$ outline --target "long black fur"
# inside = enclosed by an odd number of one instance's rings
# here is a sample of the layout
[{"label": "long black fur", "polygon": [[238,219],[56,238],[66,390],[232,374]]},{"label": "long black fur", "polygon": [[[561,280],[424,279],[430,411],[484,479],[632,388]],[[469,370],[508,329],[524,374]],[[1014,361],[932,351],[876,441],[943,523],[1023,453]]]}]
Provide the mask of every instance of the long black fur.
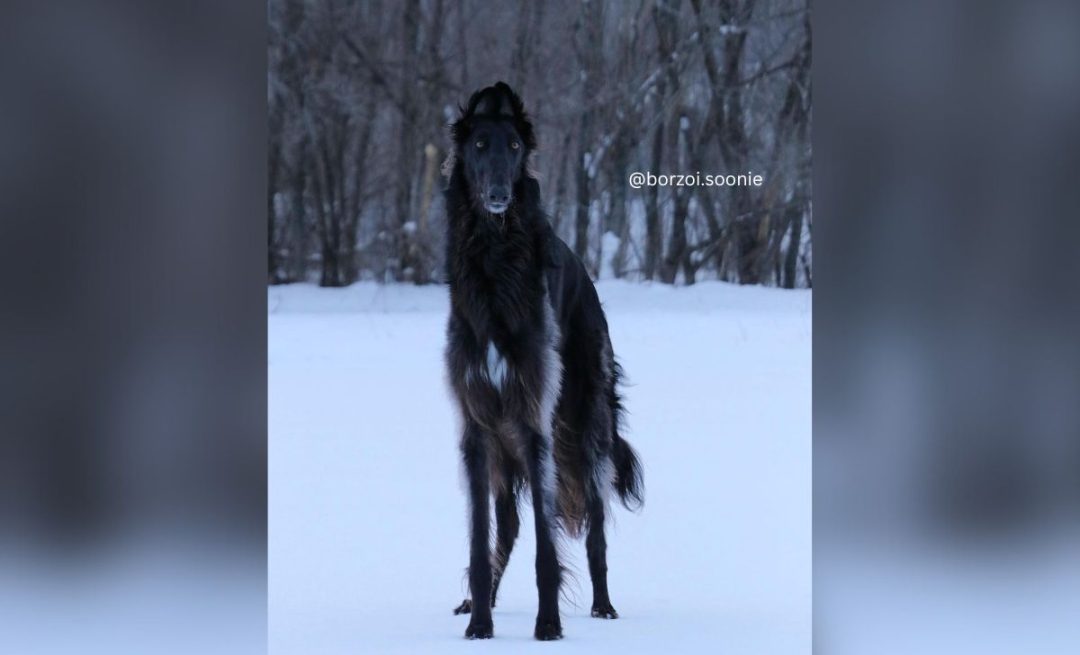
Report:
[{"label": "long black fur", "polygon": [[[606,319],[594,286],[581,262],[553,232],[541,206],[538,181],[528,173],[529,158],[537,146],[534,131],[518,95],[502,82],[474,93],[452,127],[453,149],[446,199],[448,213],[447,270],[451,300],[446,357],[448,377],[464,420],[461,447],[468,485],[471,518],[469,580],[471,596],[454,612],[471,614],[467,638],[492,637],[491,607],[519,530],[518,499],[528,486],[534,511],[537,546],[536,568],[539,604],[535,636],[543,640],[562,637],[558,605],[562,573],[557,546],[560,531],[576,536],[585,533],[593,595],[592,616],[617,619],[608,591],[604,521],[612,488],[627,508],[637,509],[643,501],[641,461],[618,432],[623,412],[618,387],[622,371],[614,359]],[[490,496],[494,497],[496,532],[495,553],[490,550]]]}]

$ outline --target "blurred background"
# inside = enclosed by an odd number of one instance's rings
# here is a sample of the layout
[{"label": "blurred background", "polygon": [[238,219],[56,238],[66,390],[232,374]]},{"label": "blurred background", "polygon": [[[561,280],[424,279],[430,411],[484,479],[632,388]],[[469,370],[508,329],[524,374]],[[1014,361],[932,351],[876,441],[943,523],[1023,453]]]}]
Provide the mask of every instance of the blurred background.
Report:
[{"label": "blurred background", "polygon": [[814,378],[814,510],[815,646],[821,653],[1073,653],[1080,647],[1080,399],[1080,315],[1077,203],[1080,160],[1080,4],[1065,1],[967,2],[934,0],[897,3],[815,4],[815,247]]},{"label": "blurred background", "polygon": [[[324,286],[344,286],[358,280],[438,282],[442,275],[444,216],[440,168],[447,155],[448,127],[472,92],[503,79],[521,95],[536,124],[540,142],[533,164],[554,229],[584,261],[594,276],[690,284],[705,278],[791,288],[811,286],[810,110],[811,29],[806,3],[801,0],[635,0],[630,2],[431,0],[345,2],[340,0],[270,0],[269,8],[268,280],[273,284],[312,279]],[[762,187],[630,188],[627,178],[632,171],[673,174],[761,174]]]},{"label": "blurred background", "polygon": [[265,9],[261,3],[6,2],[0,25],[0,339],[0,653],[256,653],[265,651],[266,546],[265,131]]}]

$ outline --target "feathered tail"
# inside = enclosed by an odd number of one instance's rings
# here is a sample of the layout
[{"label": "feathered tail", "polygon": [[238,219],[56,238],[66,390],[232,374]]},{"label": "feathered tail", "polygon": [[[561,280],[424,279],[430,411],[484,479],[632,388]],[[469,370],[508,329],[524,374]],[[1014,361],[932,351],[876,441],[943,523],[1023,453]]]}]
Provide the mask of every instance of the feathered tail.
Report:
[{"label": "feathered tail", "polygon": [[617,362],[613,364],[613,377],[609,395],[609,399],[613,415],[614,436],[611,457],[615,469],[614,486],[624,506],[631,511],[640,509],[644,502],[644,488],[642,466],[639,458],[628,442],[619,435],[623,409],[621,397],[618,392],[618,385],[623,375],[621,367]]}]

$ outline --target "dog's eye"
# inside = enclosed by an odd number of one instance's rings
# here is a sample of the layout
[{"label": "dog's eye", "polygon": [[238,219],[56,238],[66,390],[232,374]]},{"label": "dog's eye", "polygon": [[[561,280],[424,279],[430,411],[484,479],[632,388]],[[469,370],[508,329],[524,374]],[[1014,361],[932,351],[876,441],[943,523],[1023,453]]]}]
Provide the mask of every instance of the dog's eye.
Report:
[{"label": "dog's eye", "polygon": [[475,145],[477,149],[481,149],[485,146],[485,142],[481,140],[478,140]]},{"label": "dog's eye", "polygon": [[515,141],[512,141],[510,145],[512,149],[517,150],[520,146],[519,142]]}]

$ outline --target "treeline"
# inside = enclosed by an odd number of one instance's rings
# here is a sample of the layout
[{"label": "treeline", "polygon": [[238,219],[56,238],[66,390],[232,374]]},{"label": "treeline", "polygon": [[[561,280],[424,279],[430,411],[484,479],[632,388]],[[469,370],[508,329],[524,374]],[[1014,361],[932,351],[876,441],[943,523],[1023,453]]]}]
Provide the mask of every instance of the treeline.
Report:
[{"label": "treeline", "polygon": [[[446,126],[473,90],[504,79],[521,94],[536,123],[541,146],[533,161],[553,226],[595,274],[687,284],[703,279],[792,287],[811,286],[811,29],[805,0],[642,0],[638,1],[536,0],[269,0],[269,281],[279,283],[315,278],[324,286],[343,286],[360,279],[429,283],[441,280],[444,225],[441,166],[448,146]],[[632,171],[658,174],[761,174],[762,186],[632,188],[628,178]]]}]

